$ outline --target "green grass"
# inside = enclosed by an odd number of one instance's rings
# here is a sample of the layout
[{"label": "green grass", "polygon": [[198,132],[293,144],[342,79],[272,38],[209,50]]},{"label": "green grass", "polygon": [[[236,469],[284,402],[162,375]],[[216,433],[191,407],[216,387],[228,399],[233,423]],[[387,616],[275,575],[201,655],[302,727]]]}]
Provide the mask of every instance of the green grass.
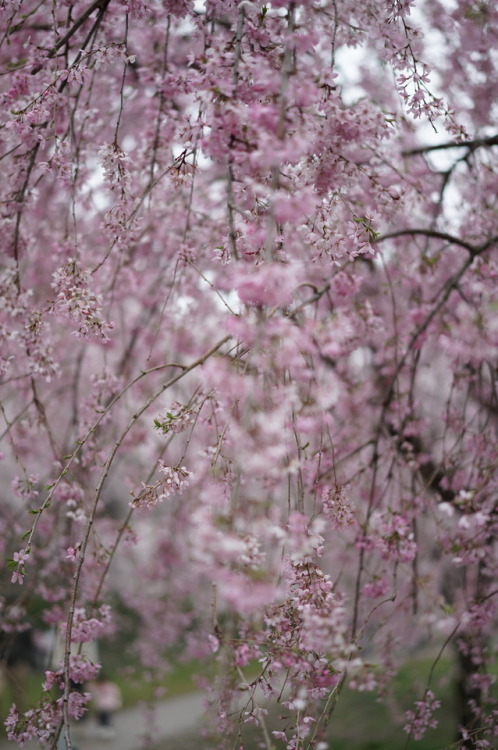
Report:
[{"label": "green grass", "polygon": [[[393,682],[389,694],[380,702],[373,693],[353,691],[346,688],[339,697],[327,731],[327,739],[330,743],[331,750],[402,750],[406,747],[416,750],[441,750],[450,746],[454,742],[456,728],[455,709],[452,681],[452,666],[449,659],[441,659],[434,671],[430,687],[443,704],[435,715],[438,720],[438,727],[427,732],[423,740],[416,742],[409,740],[408,735],[402,730],[405,723],[404,711],[413,707],[413,702],[421,698],[427,686],[427,677],[434,661],[434,656],[424,656],[413,659],[402,668]],[[252,750],[257,746],[249,743],[245,750]],[[276,743],[276,747],[280,748],[284,745]]]},{"label": "green grass", "polygon": [[[422,697],[427,686],[427,679],[434,661],[434,655],[415,656],[401,668],[384,700],[380,702],[372,693],[351,691],[346,688],[339,698],[326,735],[332,750],[433,750],[445,750],[451,747],[455,739],[456,723],[452,660],[445,657],[439,661],[433,673],[430,687],[443,705],[435,714],[439,722],[437,728],[428,731],[423,739],[416,742],[409,739],[403,730],[405,710],[413,707],[413,702]],[[124,707],[133,706],[140,702],[181,695],[197,689],[195,675],[206,671],[201,663],[174,664],[169,674],[158,683],[149,682],[147,673],[137,667],[121,669],[122,658],[115,658],[111,650],[106,656],[106,671],[118,684],[122,692]],[[26,704],[33,705],[40,699],[42,674],[30,673],[26,682]],[[260,735],[249,725],[245,725],[243,733],[245,750],[258,750]],[[270,729],[285,729],[285,722],[279,717],[285,710],[280,708],[270,710],[269,721]],[[5,684],[0,694],[0,706],[4,719],[12,700],[12,690]],[[195,740],[190,737],[171,746],[178,750],[187,750],[195,745]],[[163,742],[157,750],[169,750],[169,744]],[[274,746],[280,750],[285,746],[279,741]],[[204,747],[204,740],[197,740],[200,746]],[[156,692],[158,687],[162,689],[161,695]]]},{"label": "green grass", "polygon": [[[372,693],[344,690],[338,701],[327,732],[331,750],[406,750],[448,750],[455,740],[456,724],[453,688],[453,667],[450,658],[441,659],[434,670],[430,686],[443,705],[436,713],[439,723],[437,728],[428,731],[422,740],[415,742],[403,731],[405,710],[413,707],[413,702],[422,697],[427,686],[427,679],[434,661],[434,655],[419,655],[408,662],[400,671],[393,683],[391,693],[381,702]],[[160,743],[155,750],[196,750],[211,747],[206,740],[192,734]],[[242,739],[244,750],[259,750],[262,746],[260,732],[251,725],[242,726]],[[286,710],[278,707],[270,710],[268,718],[268,730],[285,729],[285,722],[280,717]],[[274,740],[276,750],[283,750],[285,742]],[[240,743],[235,739],[230,746],[238,750]]]},{"label": "green grass", "polygon": [[24,710],[34,705],[40,700],[42,692],[41,687],[41,683],[43,679],[42,673],[36,673],[32,671],[27,671],[25,676],[22,681],[16,692],[2,673],[2,682],[0,692],[0,720],[2,725],[9,712],[10,707],[15,700],[15,693],[22,694],[23,702],[21,706]]},{"label": "green grass", "polygon": [[[136,667],[121,668],[111,669],[111,665],[106,665],[106,670],[111,679],[119,685],[122,695],[124,708],[134,706],[141,702],[148,702],[163,698],[178,696],[196,690],[195,675],[202,671],[201,665],[197,662],[191,662],[187,664],[174,664],[170,672],[159,682],[152,682],[145,671]],[[44,678],[43,671],[28,670],[23,677],[22,683],[17,692],[22,694],[22,702],[21,709],[26,710],[36,705],[42,697],[41,684]],[[15,700],[13,687],[4,679],[0,686],[0,726],[8,715],[10,707]]]},{"label": "green grass", "polygon": [[[416,656],[402,668],[393,683],[390,693],[380,702],[373,693],[351,691],[346,688],[340,696],[328,727],[327,736],[331,750],[413,750],[445,750],[451,747],[455,739],[456,727],[455,704],[453,692],[453,667],[450,658],[441,658],[433,672],[430,687],[443,704],[435,715],[439,722],[437,728],[428,730],[424,738],[415,742],[402,730],[405,723],[404,711],[413,707],[413,702],[421,698],[427,686],[427,679],[434,661],[434,655]],[[172,743],[164,742],[157,746],[157,750],[191,750],[200,747],[207,747],[204,740],[186,737]],[[242,729],[243,750],[258,750],[262,747],[260,732],[250,725],[244,725]],[[268,720],[269,730],[285,730],[285,721],[280,718],[286,711],[282,708],[270,709]],[[282,750],[286,744],[280,740],[274,742],[275,748]],[[238,750],[239,744],[234,738],[233,747]]]},{"label": "green grass", "polygon": [[139,668],[119,669],[110,675],[120,688],[122,694],[124,707],[133,706],[142,701],[147,702],[170,697],[174,697],[188,693],[198,689],[195,678],[199,673],[204,671],[204,667],[198,662],[190,662],[186,664],[179,663],[173,664],[170,672],[158,682],[150,679],[148,671]]}]

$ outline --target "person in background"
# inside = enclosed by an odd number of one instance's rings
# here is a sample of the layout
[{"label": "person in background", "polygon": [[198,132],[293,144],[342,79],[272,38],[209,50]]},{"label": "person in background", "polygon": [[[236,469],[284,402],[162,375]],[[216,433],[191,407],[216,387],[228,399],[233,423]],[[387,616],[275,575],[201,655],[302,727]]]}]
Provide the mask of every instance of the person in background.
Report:
[{"label": "person in background", "polygon": [[121,693],[118,686],[107,678],[105,673],[101,672],[96,681],[91,686],[91,690],[97,718],[98,730],[100,736],[108,738],[112,738],[115,734],[115,730],[113,726],[113,717],[115,713],[122,705],[122,700]]}]

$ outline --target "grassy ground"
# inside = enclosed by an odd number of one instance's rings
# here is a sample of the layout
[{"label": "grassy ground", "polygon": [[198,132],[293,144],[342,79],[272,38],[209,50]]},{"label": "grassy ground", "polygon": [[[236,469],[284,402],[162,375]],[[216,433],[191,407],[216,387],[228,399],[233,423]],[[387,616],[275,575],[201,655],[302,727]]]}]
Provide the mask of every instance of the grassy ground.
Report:
[{"label": "grassy ground", "polygon": [[142,701],[147,702],[182,695],[198,689],[195,678],[203,670],[201,665],[195,661],[187,664],[173,664],[171,671],[158,683],[149,681],[149,675],[140,670],[132,671],[117,671],[112,678],[119,686],[122,694],[124,707],[132,706]]},{"label": "grassy ground", "polygon": [[[327,735],[331,750],[449,750],[454,742],[456,721],[452,679],[452,665],[449,659],[441,659],[433,673],[431,687],[442,702],[442,707],[437,713],[438,727],[428,731],[422,740],[415,742],[403,731],[405,710],[412,707],[413,701],[421,698],[427,685],[427,678],[434,660],[432,655],[412,659],[400,672],[394,683],[391,695],[381,702],[370,693],[345,690],[340,697],[330,723]],[[190,734],[174,740],[162,741],[154,750],[197,750],[207,748],[211,745],[198,734]],[[244,725],[242,733],[243,750],[259,750],[262,746],[260,733],[250,725]],[[269,711],[268,722],[269,730],[285,729],[285,724],[280,717],[282,709]],[[279,740],[274,742],[275,748],[282,750],[286,744]],[[233,744],[234,750],[239,750],[240,743],[237,739]]]},{"label": "grassy ground", "polygon": [[[197,690],[194,677],[200,670],[200,665],[196,663],[175,665],[171,671],[159,684],[150,682],[146,673],[136,669],[118,670],[114,671],[108,670],[112,680],[119,685],[122,695],[124,708],[136,705],[140,702],[147,702],[163,698],[177,696]],[[22,690],[17,691],[23,694],[23,704],[22,709],[26,710],[38,703],[42,695],[41,684],[43,677],[42,672],[29,671],[23,678]],[[0,687],[0,727],[5,719],[14,700],[14,691],[8,681],[4,680]]]},{"label": "grassy ground", "polygon": [[[451,661],[445,658],[440,660],[432,675],[431,688],[442,703],[442,708],[436,712],[438,727],[428,731],[423,739],[416,742],[409,739],[403,728],[405,723],[404,712],[413,706],[413,701],[421,698],[427,686],[427,677],[435,660],[432,655],[415,657],[402,669],[394,682],[391,695],[381,702],[371,693],[345,690],[340,697],[330,723],[327,735],[331,750],[449,750],[454,743],[456,729],[455,706],[452,667]],[[161,742],[155,750],[197,750],[209,747],[209,743],[198,735],[189,735],[176,740]],[[245,725],[242,732],[243,750],[259,750],[262,746],[260,733],[249,725]],[[285,729],[285,722],[280,719],[281,710],[271,710],[268,717],[269,730]],[[275,748],[282,750],[286,744],[280,740],[274,742]],[[234,750],[239,750],[239,741],[233,743]]]},{"label": "grassy ground", "polygon": [[[345,690],[340,697],[330,723],[327,738],[331,744],[331,750],[430,750],[447,750],[454,743],[456,726],[452,662],[447,658],[441,659],[434,670],[430,687],[443,704],[436,714],[439,727],[428,731],[423,740],[417,742],[409,740],[403,729],[405,710],[413,706],[413,701],[421,698],[427,685],[427,678],[434,660],[434,655],[418,656],[411,660],[400,671],[394,682],[391,693],[384,701],[380,702],[370,693]],[[138,671],[134,675],[130,672],[112,668],[113,659],[109,657],[107,669],[122,690],[124,707],[159,697],[177,696],[196,689],[195,675],[203,671],[202,666],[196,663],[177,665],[161,683],[159,694],[156,687],[144,678],[144,674]],[[175,741],[162,742],[155,750],[197,750],[210,746],[197,735],[191,734]],[[31,674],[26,684],[26,698],[29,705],[34,705],[40,697],[41,675]],[[245,725],[243,733],[244,750],[258,750],[260,739],[259,735],[251,726]],[[11,690],[5,687],[0,694],[0,707],[3,718],[7,714],[12,698]],[[269,721],[270,731],[274,729],[285,729],[285,722],[280,719],[281,710],[270,710]],[[275,747],[280,750],[285,744],[275,740]]]},{"label": "grassy ground", "polygon": [[[361,693],[345,692],[339,701],[327,735],[331,750],[449,750],[454,740],[455,732],[454,718],[450,706],[440,710],[439,723],[437,729],[429,730],[423,739],[417,742],[411,741],[403,731],[403,715],[393,716],[389,708],[377,702],[371,694]],[[190,734],[175,739],[163,741],[156,746],[155,750],[204,750],[211,746],[198,734]],[[246,725],[242,732],[242,745],[245,750],[258,750],[265,746],[261,744],[261,735],[253,728]],[[271,711],[268,718],[269,730],[283,727],[276,711]],[[277,750],[283,750],[285,743],[275,740],[274,745]],[[241,742],[233,741],[233,750],[239,750]]]},{"label": "grassy ground", "polygon": [[[455,721],[453,693],[451,674],[452,668],[449,660],[441,660],[434,672],[432,688],[442,703],[442,708],[436,713],[439,723],[436,729],[429,730],[423,740],[416,742],[409,740],[407,734],[403,731],[405,710],[412,707],[413,701],[421,698],[427,685],[427,676],[433,662],[432,657],[414,659],[401,670],[394,683],[392,693],[381,703],[370,693],[345,690],[339,698],[327,732],[327,739],[330,743],[331,750],[402,750],[406,748],[414,750],[442,750],[451,746],[455,738]],[[247,734],[244,744],[245,750],[256,750],[257,746],[256,733],[252,731]],[[282,723],[274,713],[271,719],[271,729],[279,728]],[[285,743],[275,742],[276,748],[283,748]],[[177,750],[188,750],[182,747]]]}]

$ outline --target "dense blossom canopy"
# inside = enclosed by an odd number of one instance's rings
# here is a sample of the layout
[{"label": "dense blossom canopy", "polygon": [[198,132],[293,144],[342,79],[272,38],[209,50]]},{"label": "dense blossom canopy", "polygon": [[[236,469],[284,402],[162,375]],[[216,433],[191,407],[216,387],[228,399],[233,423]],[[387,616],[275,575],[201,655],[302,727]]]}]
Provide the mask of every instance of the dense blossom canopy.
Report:
[{"label": "dense blossom canopy", "polygon": [[[455,653],[461,672],[460,747],[491,747],[498,722],[489,667],[496,623],[498,252],[497,156],[498,10],[493,0],[197,0],[3,0],[0,4],[0,223],[0,382],[2,499],[0,549],[5,560],[1,628],[12,637],[31,624],[34,599],[44,625],[58,628],[65,641],[64,660],[46,675],[42,702],[25,715],[14,706],[6,723],[10,739],[37,738],[54,749],[61,731],[71,749],[70,719],[82,716],[88,696],[73,686],[93,678],[98,668],[74,647],[116,629],[122,608],[135,612],[142,663],[157,668],[180,645],[185,656],[217,659],[219,675],[212,688],[213,733],[209,747],[234,747],[240,721],[254,720],[267,747],[325,749],[325,726],[344,686],[384,693],[406,651],[430,640]],[[439,699],[429,674],[426,690],[406,717],[406,730],[417,740],[434,723]],[[285,702],[287,723],[272,734],[261,702],[264,695]]]}]

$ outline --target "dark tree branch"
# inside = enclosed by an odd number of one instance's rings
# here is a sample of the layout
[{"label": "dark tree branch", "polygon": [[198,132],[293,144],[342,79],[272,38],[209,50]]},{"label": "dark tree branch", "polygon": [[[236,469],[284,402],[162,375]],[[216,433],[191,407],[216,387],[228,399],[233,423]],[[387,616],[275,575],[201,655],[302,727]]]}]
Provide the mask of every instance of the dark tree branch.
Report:
[{"label": "dark tree branch", "polygon": [[422,236],[430,238],[440,239],[452,244],[462,247],[472,254],[477,253],[477,248],[465,241],[444,232],[430,229],[426,229],[406,228],[382,235],[373,240],[372,244],[376,244],[384,241],[385,240],[409,235],[414,236]]},{"label": "dark tree branch", "polygon": [[[54,46],[48,53],[48,58],[53,58],[60,48],[69,41],[69,40],[86,21],[92,14],[95,10],[99,10],[99,19],[103,15],[109,4],[110,0],[95,0],[77,20],[69,30]],[[42,66],[38,64],[31,72],[32,76],[41,70]]]},{"label": "dark tree branch", "polygon": [[471,152],[481,147],[490,147],[498,145],[498,134],[486,138],[476,139],[459,142],[450,142],[415,148],[401,152],[403,156],[409,156],[423,154],[439,150],[444,150],[456,148],[468,148]]},{"label": "dark tree branch", "polygon": [[473,245],[466,241],[447,233],[436,230],[428,229],[407,228],[384,234],[372,240],[372,244],[377,244],[386,240],[404,236],[421,236],[443,240],[450,244],[456,245],[465,249],[470,253],[471,257],[476,257],[498,241],[498,237],[493,237],[480,245]]},{"label": "dark tree branch", "polygon": [[[447,475],[447,472],[435,464],[425,448],[420,437],[413,435],[407,435],[403,434],[390,423],[386,421],[386,426],[388,431],[391,436],[396,438],[396,445],[398,450],[405,458],[409,457],[409,453],[413,452],[414,457],[419,458],[417,471],[424,485],[428,489],[438,494],[442,501],[452,503],[457,495],[453,489],[443,487],[443,481]],[[421,455],[425,458],[420,460]],[[409,449],[404,446],[411,446]]]}]

